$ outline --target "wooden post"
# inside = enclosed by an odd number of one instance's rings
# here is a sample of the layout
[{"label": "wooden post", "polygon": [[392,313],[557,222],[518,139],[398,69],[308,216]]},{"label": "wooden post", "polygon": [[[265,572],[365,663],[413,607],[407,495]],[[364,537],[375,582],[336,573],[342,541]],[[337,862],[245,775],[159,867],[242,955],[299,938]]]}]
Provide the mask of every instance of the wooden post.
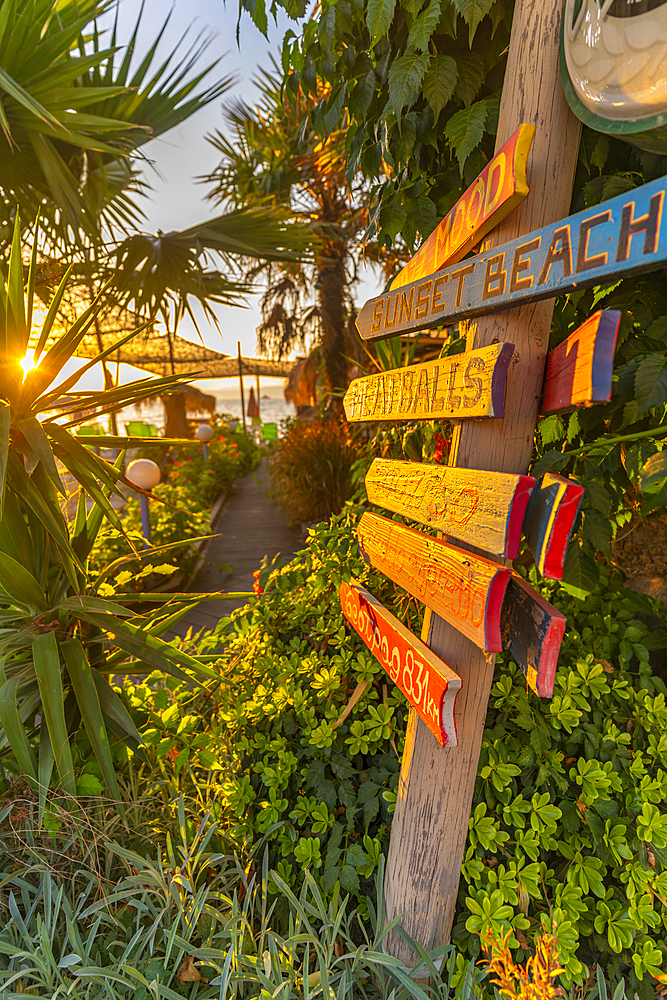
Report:
[{"label": "wooden post", "polygon": [[260,392],[260,377],[258,373],[256,373],[256,399],[258,410],[258,418],[261,423],[261,415]]},{"label": "wooden post", "polygon": [[[463,678],[457,705],[458,748],[443,748],[412,709],[392,830],[385,884],[387,919],[403,914],[402,927],[428,951],[446,942],[450,936],[495,659],[476,647],[447,622],[431,613],[427,645]],[[496,150],[500,149],[521,122],[537,126],[529,167],[530,196],[492,232],[487,245],[493,247],[569,214],[581,126],[567,106],[559,78],[559,43],[562,0],[517,0],[503,90]],[[516,349],[508,370],[505,418],[462,423],[455,431],[451,465],[515,474],[528,471],[554,302],[547,300],[479,319],[467,323],[467,350],[476,349],[498,342],[514,343]],[[386,949],[410,967],[418,958],[394,930],[387,938]]]},{"label": "wooden post", "polygon": [[240,341],[237,342],[238,348],[238,365],[240,389],[241,404],[243,425],[244,433],[247,433],[244,395],[243,376],[243,369],[241,351],[241,346]]}]

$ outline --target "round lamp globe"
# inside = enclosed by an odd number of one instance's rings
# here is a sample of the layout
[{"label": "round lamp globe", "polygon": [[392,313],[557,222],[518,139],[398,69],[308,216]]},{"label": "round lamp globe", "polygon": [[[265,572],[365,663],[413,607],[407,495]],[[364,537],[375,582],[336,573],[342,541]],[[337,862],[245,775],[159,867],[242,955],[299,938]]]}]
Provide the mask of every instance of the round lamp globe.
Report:
[{"label": "round lamp globe", "polygon": [[214,434],[214,430],[210,425],[206,424],[201,424],[198,428],[196,432],[196,436],[198,440],[205,443],[211,440]]},{"label": "round lamp globe", "polygon": [[129,481],[141,489],[148,491],[152,490],[160,481],[160,470],[157,464],[151,460],[147,459],[139,459],[130,463],[126,471],[126,476]]}]

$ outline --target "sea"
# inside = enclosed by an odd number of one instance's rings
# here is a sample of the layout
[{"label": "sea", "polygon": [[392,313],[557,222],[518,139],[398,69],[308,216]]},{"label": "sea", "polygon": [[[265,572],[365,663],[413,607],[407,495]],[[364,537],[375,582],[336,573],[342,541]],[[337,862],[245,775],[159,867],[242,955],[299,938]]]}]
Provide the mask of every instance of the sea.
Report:
[{"label": "sea", "polygon": [[[118,412],[117,418],[119,432],[124,434],[126,425],[129,421],[138,420],[155,425],[162,434],[164,427],[164,413],[162,405],[159,401],[145,403],[142,407],[128,407]],[[281,398],[260,397],[259,403],[261,419],[263,423],[275,422],[280,427],[281,422],[289,417],[294,417],[296,413],[295,407]],[[216,414],[228,415],[237,420],[241,420],[242,414],[241,398],[232,398],[225,396],[217,396]],[[246,409],[248,400],[246,395],[245,401]],[[201,417],[205,417],[206,413],[202,412]]]}]

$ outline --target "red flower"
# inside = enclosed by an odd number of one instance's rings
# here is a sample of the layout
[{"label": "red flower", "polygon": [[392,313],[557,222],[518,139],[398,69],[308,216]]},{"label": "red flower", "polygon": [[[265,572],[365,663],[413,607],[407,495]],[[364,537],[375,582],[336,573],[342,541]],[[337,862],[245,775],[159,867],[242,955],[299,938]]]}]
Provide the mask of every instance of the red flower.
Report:
[{"label": "red flower", "polygon": [[434,461],[439,464],[446,464],[449,456],[451,445],[451,439],[445,439],[441,433],[437,433],[435,436],[436,446],[434,457]]},{"label": "red flower", "polygon": [[263,593],[263,589],[260,584],[259,579],[260,574],[260,570],[256,570],[252,574],[255,579],[253,586],[253,590],[257,595],[261,595]]}]

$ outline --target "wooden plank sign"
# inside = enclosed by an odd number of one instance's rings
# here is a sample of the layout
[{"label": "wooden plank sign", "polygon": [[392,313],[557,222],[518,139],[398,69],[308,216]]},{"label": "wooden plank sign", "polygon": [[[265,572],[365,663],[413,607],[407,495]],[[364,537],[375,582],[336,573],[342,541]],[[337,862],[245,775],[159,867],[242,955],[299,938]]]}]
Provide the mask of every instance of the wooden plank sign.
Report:
[{"label": "wooden plank sign", "polygon": [[458,746],[454,714],[454,703],[461,686],[461,679],[418,638],[414,635],[375,598],[353,579],[349,585],[343,582],[340,589],[341,607],[346,617],[367,646],[408,699],[442,746]]},{"label": "wooden plank sign", "polygon": [[352,422],[375,420],[470,418],[504,416],[504,400],[507,369],[514,352],[513,344],[498,344],[446,358],[380,373],[353,380],[346,393],[343,402],[347,419]]},{"label": "wooden plank sign", "polygon": [[507,588],[502,614],[502,632],[504,648],[509,651],[524,674],[531,689],[541,697],[552,697],[559,652],[565,629],[566,617],[551,605],[520,576],[513,572]]},{"label": "wooden plank sign", "polygon": [[500,616],[503,598],[510,574],[508,568],[375,514],[364,513],[357,528],[357,538],[361,554],[365,560],[446,620],[478,646],[488,652],[501,651]]},{"label": "wooden plank sign", "polygon": [[489,163],[424,242],[416,253],[392,281],[390,288],[395,289],[433,272],[450,263],[457,263],[527,196],[529,190],[526,177],[526,163],[535,133],[535,126],[522,124]]},{"label": "wooden plank sign", "polygon": [[363,340],[376,340],[536,301],[660,267],[667,259],[667,226],[662,226],[667,177],[655,181],[526,235],[367,301],[356,320]]},{"label": "wooden plank sign", "polygon": [[559,475],[548,473],[540,478],[535,486],[528,502],[524,523],[524,534],[539,571],[545,577],[557,580],[562,579],[567,551],[585,490],[576,483]]},{"label": "wooden plank sign", "polygon": [[601,310],[596,313],[549,353],[546,366],[541,414],[545,415],[574,409],[581,406],[589,406],[609,401],[611,397],[614,353],[622,312],[618,310]]},{"label": "wooden plank sign", "polygon": [[535,481],[532,476],[506,474],[441,466],[415,462],[375,459],[365,477],[365,482],[369,500],[373,503],[429,526],[437,528],[447,535],[493,554],[513,559],[518,555],[526,507]]}]

